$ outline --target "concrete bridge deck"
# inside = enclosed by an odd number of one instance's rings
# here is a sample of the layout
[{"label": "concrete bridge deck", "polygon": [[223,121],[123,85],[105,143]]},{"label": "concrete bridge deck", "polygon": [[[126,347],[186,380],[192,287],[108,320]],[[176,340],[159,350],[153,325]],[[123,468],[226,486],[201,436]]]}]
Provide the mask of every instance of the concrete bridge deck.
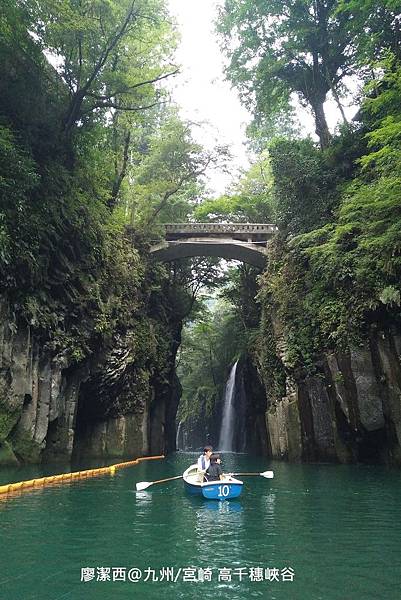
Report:
[{"label": "concrete bridge deck", "polygon": [[213,256],[233,260],[237,260],[251,264],[260,268],[264,268],[266,264],[266,246],[268,242],[278,230],[277,226],[273,224],[243,223],[171,223],[165,225],[165,240],[151,248],[151,253],[158,259],[166,262],[188,257],[203,256]]}]

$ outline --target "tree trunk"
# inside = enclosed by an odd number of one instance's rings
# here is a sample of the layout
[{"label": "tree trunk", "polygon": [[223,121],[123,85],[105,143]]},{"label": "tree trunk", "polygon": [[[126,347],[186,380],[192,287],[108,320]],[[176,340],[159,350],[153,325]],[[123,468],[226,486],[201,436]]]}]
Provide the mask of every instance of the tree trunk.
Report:
[{"label": "tree trunk", "polygon": [[321,101],[316,101],[312,106],[314,114],[315,120],[315,131],[318,136],[320,141],[320,145],[322,150],[328,147],[331,139],[331,135],[329,131],[324,111],[323,102]]},{"label": "tree trunk", "polygon": [[122,183],[126,175],[129,159],[129,148],[131,136],[131,132],[129,131],[125,133],[124,142],[123,157],[121,169],[122,170],[118,171],[118,163],[116,166],[115,179],[113,183],[113,187],[111,195],[108,201],[108,205],[110,209],[113,209],[116,205],[121,186]]},{"label": "tree trunk", "polygon": [[66,116],[64,120],[63,129],[65,134],[67,138],[69,138],[72,130],[78,120],[79,120],[81,108],[86,94],[86,88],[82,88],[75,93],[70,102]]}]

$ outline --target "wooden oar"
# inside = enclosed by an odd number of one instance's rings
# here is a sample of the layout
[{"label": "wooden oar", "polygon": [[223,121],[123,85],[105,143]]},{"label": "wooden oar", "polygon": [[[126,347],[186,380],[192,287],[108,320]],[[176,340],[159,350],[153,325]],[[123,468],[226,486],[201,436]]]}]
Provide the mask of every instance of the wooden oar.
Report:
[{"label": "wooden oar", "polygon": [[166,482],[182,478],[182,475],[181,475],[173,477],[159,480],[151,482],[140,482],[136,484],[136,489],[137,491],[141,491],[146,489],[152,485]]},{"label": "wooden oar", "polygon": [[266,472],[258,473],[249,472],[239,473],[233,473],[233,475],[238,476],[261,476],[265,478],[272,478],[275,476],[274,475],[273,471],[264,471]]}]

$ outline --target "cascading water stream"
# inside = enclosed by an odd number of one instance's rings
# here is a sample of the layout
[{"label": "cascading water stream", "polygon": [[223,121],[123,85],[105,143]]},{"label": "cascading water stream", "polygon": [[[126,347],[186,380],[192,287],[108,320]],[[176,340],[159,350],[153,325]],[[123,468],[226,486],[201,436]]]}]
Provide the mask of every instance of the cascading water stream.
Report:
[{"label": "cascading water stream", "polygon": [[223,451],[233,451],[234,422],[235,413],[234,410],[234,400],[235,390],[236,372],[238,360],[233,366],[226,384],[224,398],[222,420],[219,442],[219,449]]},{"label": "cascading water stream", "polygon": [[179,450],[179,449],[181,450],[185,449],[180,447],[181,443],[180,435],[181,433],[182,425],[182,421],[180,421],[177,429],[176,438],[176,449]]}]

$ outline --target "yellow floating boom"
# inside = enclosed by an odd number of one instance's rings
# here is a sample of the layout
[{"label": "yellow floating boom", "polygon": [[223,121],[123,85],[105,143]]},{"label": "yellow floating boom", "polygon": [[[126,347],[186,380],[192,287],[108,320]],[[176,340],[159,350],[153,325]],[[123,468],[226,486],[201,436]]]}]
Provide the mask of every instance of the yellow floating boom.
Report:
[{"label": "yellow floating boom", "polygon": [[163,459],[164,455],[157,456],[141,457],[133,460],[95,469],[92,469],[69,473],[49,476],[41,478],[12,483],[0,486],[0,495],[8,494],[33,489],[31,488],[43,487],[51,484],[71,482],[83,478],[107,474],[114,474],[117,468],[119,469],[139,464],[141,461]]}]

